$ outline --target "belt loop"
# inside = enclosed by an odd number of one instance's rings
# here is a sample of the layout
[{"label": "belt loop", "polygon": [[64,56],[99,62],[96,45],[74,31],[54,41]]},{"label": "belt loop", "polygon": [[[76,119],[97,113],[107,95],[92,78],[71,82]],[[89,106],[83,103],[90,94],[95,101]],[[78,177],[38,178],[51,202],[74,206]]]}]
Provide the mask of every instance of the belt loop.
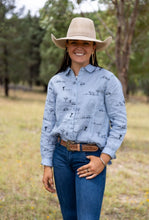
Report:
[{"label": "belt loop", "polygon": [[58,136],[57,141],[58,144],[62,143],[61,142],[61,138],[62,137]]},{"label": "belt loop", "polygon": [[82,151],[82,144],[80,144],[80,151]]}]

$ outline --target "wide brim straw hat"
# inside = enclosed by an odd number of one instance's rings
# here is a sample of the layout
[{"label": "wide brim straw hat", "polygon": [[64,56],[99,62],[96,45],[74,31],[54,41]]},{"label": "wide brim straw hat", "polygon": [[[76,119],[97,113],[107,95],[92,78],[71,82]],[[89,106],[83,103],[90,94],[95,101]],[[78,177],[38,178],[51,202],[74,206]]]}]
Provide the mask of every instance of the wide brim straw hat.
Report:
[{"label": "wide brim straw hat", "polygon": [[60,48],[65,49],[66,47],[66,41],[69,40],[79,40],[88,41],[92,41],[96,43],[96,51],[100,51],[104,50],[108,47],[112,40],[112,38],[111,36],[107,38],[103,41],[96,39],[96,33],[93,21],[91,19],[82,17],[77,17],[73,19],[72,19],[67,32],[67,36],[62,38],[57,38],[52,34],[51,33],[51,38],[55,45]]}]

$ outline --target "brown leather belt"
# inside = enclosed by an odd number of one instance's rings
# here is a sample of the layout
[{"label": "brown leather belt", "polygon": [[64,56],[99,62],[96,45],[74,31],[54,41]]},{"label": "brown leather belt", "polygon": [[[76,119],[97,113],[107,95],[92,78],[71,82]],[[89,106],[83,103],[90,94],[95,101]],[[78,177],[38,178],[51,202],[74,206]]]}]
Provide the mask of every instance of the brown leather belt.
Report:
[{"label": "brown leather belt", "polygon": [[60,142],[60,144],[67,148],[68,151],[81,151],[94,152],[98,150],[99,149],[97,145],[89,144],[82,144],[76,143],[72,141],[65,141],[61,139]]}]

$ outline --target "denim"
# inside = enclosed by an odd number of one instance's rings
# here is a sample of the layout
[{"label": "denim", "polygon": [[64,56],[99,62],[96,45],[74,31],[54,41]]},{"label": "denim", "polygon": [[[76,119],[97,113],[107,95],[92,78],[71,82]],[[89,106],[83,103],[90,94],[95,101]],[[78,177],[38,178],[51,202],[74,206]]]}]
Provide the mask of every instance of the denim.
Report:
[{"label": "denim", "polygon": [[123,140],[126,132],[126,126],[127,122],[126,117],[125,101],[123,96],[122,87],[119,81],[114,74],[102,68],[97,67],[90,65],[81,68],[77,77],[75,75],[72,69],[68,67],[66,71],[59,73],[52,77],[48,85],[47,96],[45,106],[41,136],[41,148],[42,164],[48,166],[52,166],[52,160],[56,142],[57,140],[57,136],[60,136],[64,141],[70,140],[79,143],[95,143],[103,153],[110,155],[112,159],[116,157],[116,152]]},{"label": "denim", "polygon": [[63,217],[64,220],[99,220],[103,197],[105,187],[106,175],[106,167],[99,175],[92,179],[88,180],[84,177],[80,178],[77,174],[77,169],[80,167],[89,163],[89,159],[85,156],[92,155],[100,157],[101,152],[100,148],[97,152],[75,152],[69,151],[63,146],[58,143],[56,146],[53,157],[53,161],[54,173],[55,183],[58,196]]}]

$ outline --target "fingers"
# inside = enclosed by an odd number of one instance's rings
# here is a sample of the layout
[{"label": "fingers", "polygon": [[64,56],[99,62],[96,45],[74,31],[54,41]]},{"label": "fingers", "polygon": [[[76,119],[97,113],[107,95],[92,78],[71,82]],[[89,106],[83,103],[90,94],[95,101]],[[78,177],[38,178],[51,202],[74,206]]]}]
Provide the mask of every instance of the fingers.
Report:
[{"label": "fingers", "polygon": [[98,174],[93,174],[91,175],[86,177],[86,179],[89,179],[87,180],[95,178],[97,175]]},{"label": "fingers", "polygon": [[47,180],[49,179],[45,180],[43,178],[43,183],[46,190],[52,193],[55,193],[56,191],[54,187],[54,185],[53,181]]},{"label": "fingers", "polygon": [[88,168],[89,170],[89,164],[82,166],[76,170],[78,171],[76,172],[80,172],[80,173],[84,171],[85,172]]},{"label": "fingers", "polygon": [[46,167],[44,170],[43,179],[42,181],[46,190],[52,193],[55,193],[56,191],[54,187],[53,174],[52,168],[48,167],[50,168]]},{"label": "fingers", "polygon": [[90,179],[94,178],[98,175],[103,171],[104,167],[102,163],[99,158],[100,157],[92,156],[87,156],[87,158],[91,160],[90,161],[88,164],[81,167],[77,170],[77,173],[80,178],[85,177],[87,178],[85,179]]}]

